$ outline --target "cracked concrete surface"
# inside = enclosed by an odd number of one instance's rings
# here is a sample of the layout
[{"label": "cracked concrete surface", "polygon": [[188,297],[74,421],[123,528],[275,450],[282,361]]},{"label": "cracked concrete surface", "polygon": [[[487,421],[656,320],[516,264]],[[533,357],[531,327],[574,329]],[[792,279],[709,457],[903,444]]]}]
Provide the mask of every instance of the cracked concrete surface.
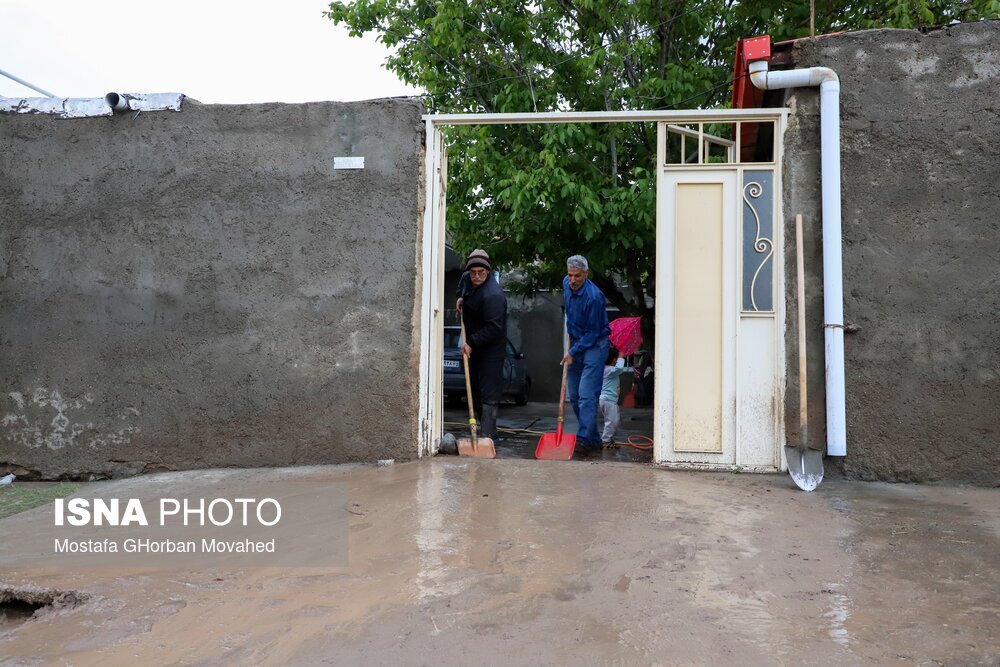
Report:
[{"label": "cracked concrete surface", "polygon": [[[1000,658],[1000,497],[996,489],[923,487],[829,480],[813,495],[796,491],[787,476],[741,475],[668,471],[635,464],[464,460],[447,458],[376,468],[350,466],[310,468],[305,477],[346,483],[350,490],[350,564],[336,569],[145,570],[44,572],[8,537],[0,554],[0,568],[9,582],[78,590],[92,597],[80,607],[50,612],[9,631],[0,640],[3,664],[65,663],[244,664],[390,663],[409,664],[649,664],[902,663],[995,664]],[[221,474],[252,482],[288,478],[283,470],[184,472],[185,488],[209,493]],[[54,531],[44,507],[0,521],[4,536],[16,536],[26,530]],[[114,482],[117,493],[140,493],[150,477]],[[292,517],[308,530],[309,516]]]},{"label": "cracked concrete surface", "polygon": [[[0,464],[39,479],[118,477],[165,470],[234,466],[253,467],[340,463],[409,458],[416,455],[416,359],[420,348],[411,323],[418,295],[412,269],[418,262],[422,105],[418,98],[345,103],[203,105],[188,99],[181,113],[66,120],[43,116],[0,115],[0,339]],[[337,156],[365,157],[365,169],[337,170],[332,163]],[[375,414],[397,416],[397,439],[387,439]]]}]

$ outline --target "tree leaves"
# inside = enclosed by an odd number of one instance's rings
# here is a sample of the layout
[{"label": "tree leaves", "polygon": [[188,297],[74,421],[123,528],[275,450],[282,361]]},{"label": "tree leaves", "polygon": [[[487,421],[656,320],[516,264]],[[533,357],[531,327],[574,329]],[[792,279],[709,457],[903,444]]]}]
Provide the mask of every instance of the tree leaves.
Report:
[{"label": "tree leaves", "polygon": [[[734,46],[738,38],[767,34],[777,41],[809,35],[809,1],[765,0],[738,3],[731,0],[560,0],[357,0],[331,3],[326,16],[356,36],[373,33],[395,50],[385,65],[407,82],[426,89],[429,112],[477,112],[580,111],[714,107],[728,100]],[[456,126],[446,131],[449,155],[448,236],[460,252],[486,247],[498,266],[520,267],[526,289],[557,286],[568,254],[586,254],[609,299],[627,313],[649,315],[641,292],[652,294],[655,258],[655,123],[627,124]],[[1000,0],[817,0],[817,33],[884,27],[924,27],[1000,15]]]}]

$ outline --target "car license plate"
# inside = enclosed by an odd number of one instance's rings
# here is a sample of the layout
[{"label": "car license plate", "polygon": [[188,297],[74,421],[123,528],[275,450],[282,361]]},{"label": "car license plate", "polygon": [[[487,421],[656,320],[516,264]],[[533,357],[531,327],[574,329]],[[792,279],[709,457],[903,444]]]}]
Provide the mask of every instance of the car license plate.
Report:
[{"label": "car license plate", "polygon": [[444,368],[456,368],[456,369],[460,367],[460,362],[455,360],[444,360]]}]

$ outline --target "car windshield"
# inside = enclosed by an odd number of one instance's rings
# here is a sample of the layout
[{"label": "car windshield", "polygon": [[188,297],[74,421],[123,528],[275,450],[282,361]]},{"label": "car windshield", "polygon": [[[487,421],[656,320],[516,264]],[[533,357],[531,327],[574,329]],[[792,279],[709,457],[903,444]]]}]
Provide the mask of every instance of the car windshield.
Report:
[{"label": "car windshield", "polygon": [[443,340],[445,348],[459,348],[460,336],[460,329],[444,329],[444,336]]}]

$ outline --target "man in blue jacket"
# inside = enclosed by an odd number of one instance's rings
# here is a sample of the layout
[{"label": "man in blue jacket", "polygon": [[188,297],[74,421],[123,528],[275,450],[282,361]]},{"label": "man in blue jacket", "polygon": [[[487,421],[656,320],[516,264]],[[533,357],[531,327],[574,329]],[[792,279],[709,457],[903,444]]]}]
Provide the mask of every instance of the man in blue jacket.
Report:
[{"label": "man in blue jacket", "polygon": [[597,286],[589,280],[589,264],[583,256],[575,255],[567,259],[567,275],[563,281],[564,306],[570,342],[568,353],[563,357],[563,364],[569,364],[567,395],[572,405],[579,424],[577,435],[577,448],[584,452],[601,450],[601,441],[597,421],[599,398],[602,386],[604,365],[608,354],[610,330],[608,324],[605,296]]}]

